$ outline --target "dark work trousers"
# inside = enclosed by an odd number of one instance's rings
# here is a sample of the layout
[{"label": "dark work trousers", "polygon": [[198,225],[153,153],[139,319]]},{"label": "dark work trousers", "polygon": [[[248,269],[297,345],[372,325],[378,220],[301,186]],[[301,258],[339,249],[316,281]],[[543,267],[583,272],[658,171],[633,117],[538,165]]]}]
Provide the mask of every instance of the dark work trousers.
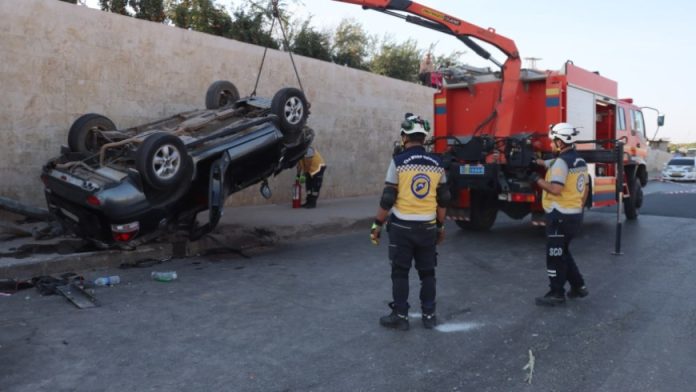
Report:
[{"label": "dark work trousers", "polygon": [[435,281],[435,269],[437,262],[436,242],[437,238],[437,228],[434,223],[426,222],[407,221],[391,216],[387,228],[389,236],[389,257],[392,268],[392,282],[393,308],[400,314],[408,313],[409,280],[408,275],[413,261],[415,261],[415,267],[419,274],[421,282],[420,299],[423,313],[428,314],[434,313],[435,307],[436,286]]},{"label": "dark work trousers", "polygon": [[547,272],[549,277],[551,290],[557,293],[565,293],[564,287],[566,282],[570,283],[571,288],[578,288],[585,285],[584,279],[578,268],[570,251],[569,246],[572,240],[578,233],[581,227],[583,219],[583,214],[561,214],[556,211],[546,215],[546,229],[547,243],[546,250]]},{"label": "dark work trousers", "polygon": [[321,170],[314,175],[307,174],[305,186],[306,186],[306,190],[307,196],[311,196],[315,199],[318,198],[321,187],[323,182],[323,177],[327,166],[323,166]]}]

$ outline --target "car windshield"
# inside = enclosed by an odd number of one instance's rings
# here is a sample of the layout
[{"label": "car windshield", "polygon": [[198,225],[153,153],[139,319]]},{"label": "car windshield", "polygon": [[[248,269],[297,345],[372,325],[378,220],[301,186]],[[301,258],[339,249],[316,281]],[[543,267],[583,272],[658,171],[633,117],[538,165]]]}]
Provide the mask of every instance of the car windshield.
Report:
[{"label": "car windshield", "polygon": [[694,166],[694,164],[695,160],[691,159],[673,159],[669,161],[668,165],[673,166]]}]

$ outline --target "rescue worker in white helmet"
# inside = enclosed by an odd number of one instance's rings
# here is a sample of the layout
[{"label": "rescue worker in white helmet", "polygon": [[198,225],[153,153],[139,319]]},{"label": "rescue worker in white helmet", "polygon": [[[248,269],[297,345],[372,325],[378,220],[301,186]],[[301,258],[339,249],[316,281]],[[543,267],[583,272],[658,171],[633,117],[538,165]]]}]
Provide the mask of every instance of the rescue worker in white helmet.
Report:
[{"label": "rescue worker in white helmet", "polygon": [[384,189],[370,235],[374,244],[378,243],[383,225],[388,218],[387,229],[389,240],[389,258],[391,262],[392,295],[393,301],[389,305],[392,313],[380,318],[380,324],[385,327],[403,330],[409,330],[408,310],[409,284],[409,273],[413,260],[421,282],[420,295],[422,322],[425,328],[434,328],[437,323],[435,314],[436,302],[435,268],[437,264],[436,245],[444,240],[444,223],[446,208],[450,195],[442,162],[438,156],[427,152],[423,145],[430,128],[428,122],[408,112],[401,128],[401,134],[404,150],[393,157],[387,172]]},{"label": "rescue worker in white helmet", "polygon": [[316,204],[320,193],[326,168],[326,164],[323,158],[315,147],[309,146],[303,158],[297,163],[297,177],[301,183],[305,183],[306,191],[306,201],[302,205],[303,208],[316,208]]},{"label": "rescue worker in white helmet", "polygon": [[576,151],[575,144],[579,135],[579,129],[568,123],[559,123],[551,127],[549,135],[555,150],[556,158],[546,161],[538,159],[534,163],[547,168],[544,180],[534,171],[529,179],[543,190],[542,204],[546,214],[546,256],[547,272],[550,282],[550,289],[544,296],[535,298],[535,304],[543,306],[552,306],[564,304],[566,300],[565,289],[566,281],[571,285],[567,298],[581,298],[589,295],[584,280],[569,249],[570,243],[581,227],[585,202],[587,197],[589,180],[587,164]]}]

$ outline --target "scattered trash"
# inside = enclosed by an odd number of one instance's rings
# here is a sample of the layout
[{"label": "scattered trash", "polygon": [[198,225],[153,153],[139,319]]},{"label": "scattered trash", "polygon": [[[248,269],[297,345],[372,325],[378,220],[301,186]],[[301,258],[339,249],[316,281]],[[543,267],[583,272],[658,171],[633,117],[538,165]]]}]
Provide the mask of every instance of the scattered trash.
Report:
[{"label": "scattered trash", "polygon": [[525,375],[525,380],[528,384],[532,384],[532,380],[534,371],[535,362],[535,358],[533,354],[531,349],[528,350],[529,358],[528,362],[523,368],[523,370],[527,370],[529,374]]},{"label": "scattered trash", "polygon": [[176,271],[167,271],[163,272],[153,271],[151,273],[151,278],[154,280],[162,282],[169,282],[177,279],[177,275]]},{"label": "scattered trash", "polygon": [[[61,295],[80,309],[100,306],[96,298],[86,291],[85,287],[87,283],[82,276],[72,273],[66,273],[57,278],[50,276],[41,276],[33,278],[32,282],[42,296],[53,295]],[[24,299],[29,299],[29,296]]]},{"label": "scattered trash", "polygon": [[83,286],[75,282],[73,282],[67,285],[59,286],[55,290],[80,309],[89,308],[100,306],[96,298],[85,290]]},{"label": "scattered trash", "polygon": [[[70,279],[75,275],[73,274],[66,275],[60,277],[61,279],[50,276],[41,276],[32,278],[32,282],[36,288],[39,293],[43,296],[54,295],[58,294],[57,287],[66,285],[70,283]],[[78,277],[76,278],[82,279],[82,277]]]},{"label": "scattered trash", "polygon": [[120,283],[120,277],[118,276],[108,276],[107,277],[103,277],[97,278],[93,283],[97,286],[112,286]]}]

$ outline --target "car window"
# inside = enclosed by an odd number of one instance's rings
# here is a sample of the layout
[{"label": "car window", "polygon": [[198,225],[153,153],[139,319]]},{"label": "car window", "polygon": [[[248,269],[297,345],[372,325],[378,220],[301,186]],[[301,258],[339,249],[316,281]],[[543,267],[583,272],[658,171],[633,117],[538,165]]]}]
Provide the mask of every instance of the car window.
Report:
[{"label": "car window", "polygon": [[618,117],[617,126],[616,130],[624,130],[626,129],[626,125],[625,112],[624,108],[620,107],[619,109],[618,107]]},{"label": "car window", "polygon": [[669,161],[668,165],[673,166],[694,166],[695,160],[693,159],[673,159]]}]

